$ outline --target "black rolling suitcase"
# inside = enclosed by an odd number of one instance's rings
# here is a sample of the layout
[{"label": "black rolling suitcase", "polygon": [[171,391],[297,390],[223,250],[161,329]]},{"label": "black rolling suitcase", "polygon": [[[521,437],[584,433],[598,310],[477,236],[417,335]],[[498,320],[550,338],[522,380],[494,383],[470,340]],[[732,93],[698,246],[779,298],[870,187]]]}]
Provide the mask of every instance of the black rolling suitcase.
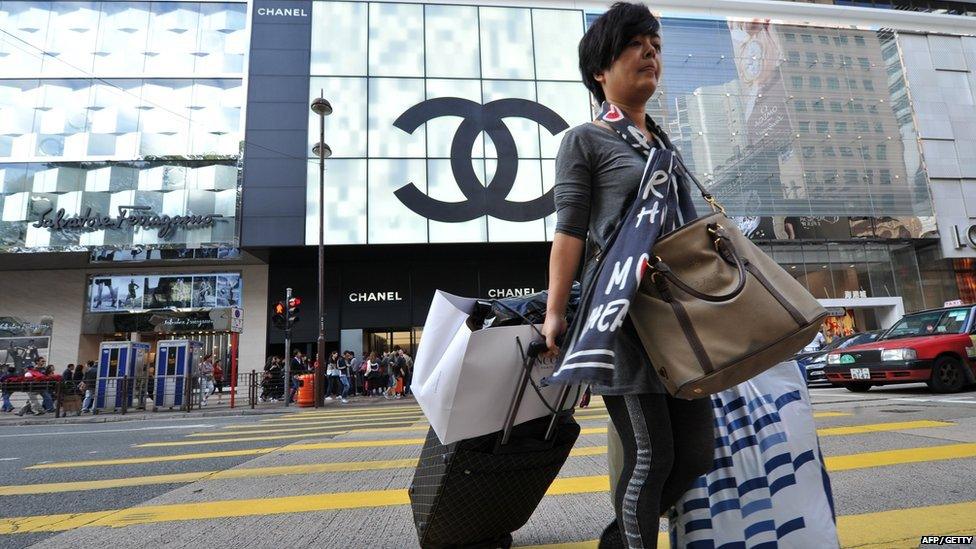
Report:
[{"label": "black rolling suitcase", "polygon": [[572,408],[562,411],[572,388],[568,386],[562,391],[552,415],[512,426],[526,388],[531,381],[529,376],[537,355],[546,348],[543,342],[530,344],[514,398],[510,406],[504,431],[443,445],[431,428],[428,433],[409,493],[420,545],[424,548],[508,548],[512,541],[511,533],[522,527],[531,516],[566,460],[580,433],[580,427],[572,417]]}]

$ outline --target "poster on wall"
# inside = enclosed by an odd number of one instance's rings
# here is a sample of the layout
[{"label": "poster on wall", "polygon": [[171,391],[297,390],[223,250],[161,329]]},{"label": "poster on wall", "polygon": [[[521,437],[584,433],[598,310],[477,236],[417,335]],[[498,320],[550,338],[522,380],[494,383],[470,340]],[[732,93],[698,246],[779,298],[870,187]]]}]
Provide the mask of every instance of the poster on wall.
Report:
[{"label": "poster on wall", "polygon": [[95,275],[90,278],[88,312],[95,313],[151,311],[165,309],[210,309],[216,307],[235,307],[241,304],[241,278],[239,273],[195,273],[191,274],[141,275]]},{"label": "poster on wall", "polygon": [[241,295],[241,277],[238,275],[217,275],[216,302],[216,307],[240,307],[242,302]]},{"label": "poster on wall", "polygon": [[822,331],[827,338],[828,343],[839,337],[844,337],[853,335],[858,331],[852,309],[844,309],[844,314],[837,316],[830,316],[822,323]]},{"label": "poster on wall", "polygon": [[42,316],[35,322],[19,317],[0,317],[0,363],[3,367],[3,372],[12,367],[18,372],[22,372],[30,364],[34,363],[39,358],[49,359],[53,321],[53,316]]}]

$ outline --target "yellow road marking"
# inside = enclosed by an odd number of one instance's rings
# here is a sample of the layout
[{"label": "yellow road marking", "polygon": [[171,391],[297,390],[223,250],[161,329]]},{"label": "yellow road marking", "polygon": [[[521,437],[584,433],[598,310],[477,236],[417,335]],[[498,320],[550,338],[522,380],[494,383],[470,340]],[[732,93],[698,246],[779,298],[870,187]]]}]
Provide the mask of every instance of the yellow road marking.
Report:
[{"label": "yellow road marking", "polygon": [[[342,419],[338,422],[324,421],[294,422],[277,424],[263,423],[251,426],[241,425],[233,425],[224,427],[225,431],[210,431],[186,435],[190,437],[211,436],[218,436],[230,434],[269,433],[296,431],[310,431],[318,429],[346,426],[369,425],[376,425],[394,423],[402,423],[410,421],[418,421],[425,418],[421,413],[410,416],[400,416],[388,418],[371,418],[360,420]],[[609,414],[577,414],[573,416],[579,420],[609,419]],[[301,428],[292,428],[297,426],[309,426]],[[283,428],[278,428],[279,424]]]},{"label": "yellow road marking", "polygon": [[[85,461],[59,462],[29,466],[25,469],[40,469],[112,465],[150,463],[161,461],[175,461],[265,454],[280,448],[284,451],[297,451],[333,448],[372,447],[397,446],[423,443],[424,439],[419,438],[396,439],[297,444],[281,447],[268,447],[242,450],[210,452],[164,456],[154,456]],[[909,422],[894,424],[880,424],[849,427],[843,429],[862,429],[859,431],[830,434],[852,434],[884,431],[878,425],[886,426],[891,430],[898,430],[924,427],[947,426],[953,424],[948,422],[931,422]],[[581,429],[581,435],[606,433],[606,427]],[[818,429],[820,436],[830,436],[822,431],[834,428]],[[897,425],[897,429],[891,429],[891,425]],[[344,444],[352,444],[355,446],[341,446]],[[937,423],[940,425],[930,425],[930,423]]]},{"label": "yellow road marking", "polygon": [[[352,428],[359,426],[382,425],[400,425],[407,426],[416,422],[424,419],[422,416],[417,418],[409,418],[385,420],[381,422],[370,422],[366,423],[360,422],[322,423],[311,427],[287,427],[257,428],[228,431],[222,430],[216,430],[199,432],[186,435],[187,438],[208,437],[224,437],[234,435],[268,434],[298,432],[306,432],[327,429],[335,429],[356,430]],[[255,427],[272,427],[264,424]]]},{"label": "yellow road marking", "polygon": [[919,421],[895,422],[838,427],[822,428],[817,430],[818,436],[824,436],[847,435],[894,431],[925,428],[944,427],[955,425],[951,422],[923,420]]},{"label": "yellow road marking", "polygon": [[[127,509],[70,514],[6,518],[0,519],[0,534],[66,531],[81,527],[122,527],[140,524],[296,513],[383,507],[409,504],[409,498],[406,489],[314,494],[273,498],[262,498],[132,507]],[[960,503],[903,509],[837,517],[839,533],[843,546],[882,548],[916,546],[921,535],[961,535],[971,531],[971,517],[976,516],[976,502]],[[587,476],[556,479],[548,491],[547,496],[605,492],[608,488],[607,476]],[[540,547],[588,547],[592,545],[561,544]]]},{"label": "yellow road marking", "polygon": [[[418,457],[402,459],[308,464],[289,466],[261,467],[231,469],[220,471],[207,471],[87,481],[0,486],[0,496],[41,494],[161,484],[189,483],[198,481],[276,476],[365,471],[406,468],[411,468],[417,465]],[[570,456],[586,456],[601,455],[607,452],[607,446],[589,446],[572,449]]]},{"label": "yellow road marking", "polygon": [[422,412],[418,410],[390,412],[379,414],[369,414],[365,415],[357,414],[338,414],[322,415],[310,413],[291,416],[284,416],[271,419],[264,419],[259,423],[266,424],[289,424],[302,421],[317,420],[348,420],[359,419],[363,420],[376,419],[380,419],[388,417],[410,416],[412,417],[421,416]]},{"label": "yellow road marking", "polygon": [[976,458],[976,443],[961,443],[928,447],[911,448],[861,453],[848,455],[825,457],[825,463],[829,471],[841,471],[874,467],[955,459]]},{"label": "yellow road marking", "polygon": [[[133,446],[139,448],[164,447],[173,447],[244,442],[282,440],[320,437],[321,436],[335,436],[353,433],[373,433],[419,431],[426,432],[429,428],[428,424],[414,426],[374,428],[316,431],[285,435],[267,435],[263,436],[181,441],[145,443]],[[601,434],[606,433],[607,427],[581,429],[581,434]],[[378,446],[383,446],[385,441],[376,441]]]},{"label": "yellow road marking", "polygon": [[[275,418],[262,420],[262,422],[286,422],[311,419],[312,418],[337,418],[358,417],[363,418],[373,416],[380,416],[402,414],[422,414],[422,409],[418,406],[399,406],[388,409],[367,408],[359,411],[347,408],[340,410],[324,412],[325,411],[316,411],[300,412],[289,414],[285,414]],[[604,411],[607,409],[603,406],[588,406],[590,407],[577,409],[577,413],[588,411]]]},{"label": "yellow road marking", "polygon": [[347,411],[332,413],[310,412],[294,414],[287,414],[276,416],[262,420],[262,422],[283,422],[313,419],[343,419],[358,418],[365,419],[397,415],[416,415],[424,413],[420,408],[402,408],[368,413]]},{"label": "yellow road marking", "polygon": [[[952,422],[922,420],[916,421],[884,423],[837,427],[821,428],[817,430],[818,435],[823,437],[916,429],[952,426]],[[230,443],[295,439],[321,436],[342,435],[344,431],[315,431],[306,433],[286,435],[271,435],[256,437],[245,437],[221,439],[147,443],[137,445],[134,447],[172,447],[208,444]],[[398,428],[376,428],[356,429],[356,433],[371,432],[412,431],[426,431],[428,426],[415,426]],[[581,435],[598,434],[606,434],[607,427],[597,427],[581,429]]]},{"label": "yellow road marking", "polygon": [[[972,535],[972,518],[976,512],[976,502],[962,503],[894,510],[862,514],[837,516],[838,532],[842,547],[856,547],[860,549],[913,549],[919,546],[918,540],[924,535]],[[579,542],[524,546],[523,549],[596,549],[599,545],[597,540]],[[658,548],[665,549],[671,547],[667,532],[660,532],[658,538]]]},{"label": "yellow road marking", "polygon": [[286,435],[271,435],[248,437],[240,437],[220,439],[214,439],[145,443],[132,446],[138,448],[171,447],[215,444],[264,441],[308,438],[313,438],[323,436],[334,436],[353,433],[373,433],[419,431],[427,432],[429,425],[417,426],[372,428],[317,431]]},{"label": "yellow road marking", "polygon": [[[298,465],[292,466],[245,468],[220,471],[208,471],[88,481],[40,484],[0,486],[0,496],[38,494],[174,483],[185,483],[208,480],[338,472],[351,472],[415,467],[417,458],[402,459]],[[833,472],[905,464],[969,458],[976,458],[976,443],[957,444],[862,453],[828,457],[824,460],[829,471]],[[570,456],[577,457],[602,455],[607,452],[607,446],[585,446],[572,449]]]},{"label": "yellow road marking", "polygon": [[231,457],[267,454],[280,448],[278,447],[264,447],[251,449],[172,455],[97,460],[58,462],[40,464],[24,467],[28,470],[95,466],[150,463]]},{"label": "yellow road marking", "polygon": [[32,465],[24,468],[29,470],[38,469],[68,468],[94,466],[151,463],[166,461],[181,461],[188,460],[266,454],[274,451],[291,452],[372,447],[419,445],[424,442],[424,438],[413,438],[411,439],[400,439],[353,441],[308,443],[301,443],[275,447],[265,447],[252,449],[158,456],[152,456],[84,461],[57,462]]},{"label": "yellow road marking", "polygon": [[814,412],[813,415],[814,418],[824,418],[841,417],[845,417],[852,416],[852,413],[842,412],[824,411],[826,412]]}]

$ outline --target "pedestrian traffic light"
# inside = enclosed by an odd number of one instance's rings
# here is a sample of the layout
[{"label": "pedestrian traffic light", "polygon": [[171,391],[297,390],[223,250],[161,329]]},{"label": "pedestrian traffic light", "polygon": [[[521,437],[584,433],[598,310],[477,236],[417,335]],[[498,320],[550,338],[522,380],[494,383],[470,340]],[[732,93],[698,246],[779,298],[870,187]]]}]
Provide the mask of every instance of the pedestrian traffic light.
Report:
[{"label": "pedestrian traffic light", "polygon": [[287,323],[290,326],[298,322],[299,318],[299,306],[301,305],[302,301],[300,297],[294,297],[289,300],[288,306]]},{"label": "pedestrian traffic light", "polygon": [[272,324],[277,328],[282,329],[286,329],[286,309],[284,303],[279,301],[273,305]]}]

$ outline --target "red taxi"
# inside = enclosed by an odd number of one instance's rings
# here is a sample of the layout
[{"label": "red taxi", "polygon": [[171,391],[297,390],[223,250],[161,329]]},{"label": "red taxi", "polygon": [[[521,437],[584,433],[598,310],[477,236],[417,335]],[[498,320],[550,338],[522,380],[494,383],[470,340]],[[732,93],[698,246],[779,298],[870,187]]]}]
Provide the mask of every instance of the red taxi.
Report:
[{"label": "red taxi", "polygon": [[876,341],[835,351],[828,354],[825,372],[828,381],[854,392],[864,392],[877,385],[918,382],[926,382],[932,391],[943,393],[957,392],[969,384],[976,383],[976,306],[966,305],[922,311],[905,316]]}]

